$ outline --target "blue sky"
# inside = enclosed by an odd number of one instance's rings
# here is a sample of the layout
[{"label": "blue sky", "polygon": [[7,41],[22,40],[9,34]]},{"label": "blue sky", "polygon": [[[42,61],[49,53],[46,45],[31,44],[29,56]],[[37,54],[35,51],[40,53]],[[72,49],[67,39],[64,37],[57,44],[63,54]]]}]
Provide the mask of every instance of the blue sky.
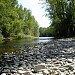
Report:
[{"label": "blue sky", "polygon": [[32,14],[35,18],[37,21],[39,25],[39,27],[47,27],[51,24],[49,24],[49,19],[43,15],[45,15],[45,9],[40,8],[43,6],[40,4],[39,5],[40,1],[38,0],[18,0],[18,3],[21,4],[22,4],[22,6],[26,8],[31,10]]}]

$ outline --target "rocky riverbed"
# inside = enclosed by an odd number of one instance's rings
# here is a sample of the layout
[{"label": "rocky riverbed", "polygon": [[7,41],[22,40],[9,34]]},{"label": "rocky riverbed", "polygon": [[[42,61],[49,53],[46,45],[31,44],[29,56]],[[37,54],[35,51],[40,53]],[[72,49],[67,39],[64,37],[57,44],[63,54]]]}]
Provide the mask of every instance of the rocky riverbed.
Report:
[{"label": "rocky riverbed", "polygon": [[15,53],[14,52],[10,53],[7,52],[1,55],[0,58],[1,58],[0,61],[0,74],[3,75],[75,75],[75,39],[69,38],[71,39],[59,39],[51,41],[47,43],[41,43],[36,46],[32,47],[27,47],[21,48],[21,50],[19,52]]}]

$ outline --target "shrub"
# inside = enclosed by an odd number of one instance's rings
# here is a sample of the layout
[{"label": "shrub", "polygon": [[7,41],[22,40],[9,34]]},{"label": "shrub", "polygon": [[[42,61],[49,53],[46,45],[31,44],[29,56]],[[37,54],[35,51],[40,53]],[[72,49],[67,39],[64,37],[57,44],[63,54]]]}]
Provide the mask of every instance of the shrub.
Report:
[{"label": "shrub", "polygon": [[18,38],[16,39],[21,39],[25,37],[25,34],[21,33],[18,33],[16,37]]},{"label": "shrub", "polygon": [[0,40],[3,40],[3,36],[0,32]]}]

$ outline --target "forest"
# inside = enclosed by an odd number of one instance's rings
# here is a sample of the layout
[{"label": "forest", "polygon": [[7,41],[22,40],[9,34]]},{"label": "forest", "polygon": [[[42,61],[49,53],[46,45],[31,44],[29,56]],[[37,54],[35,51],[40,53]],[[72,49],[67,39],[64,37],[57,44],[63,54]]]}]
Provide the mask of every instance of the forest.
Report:
[{"label": "forest", "polygon": [[46,15],[49,19],[51,21],[51,25],[49,27],[45,28],[40,27],[39,32],[40,30],[40,36],[53,36],[59,38],[70,37],[74,37],[75,35],[75,0],[41,0],[42,3],[45,8],[46,5]]},{"label": "forest", "polygon": [[59,38],[70,37],[74,37],[75,35],[75,0],[41,0],[43,6],[43,4],[44,4],[46,12],[46,17],[48,17],[50,21],[51,22],[49,27],[45,28],[40,27],[40,29],[38,23],[35,19],[36,18],[32,15],[31,11],[26,8],[23,8],[23,6],[18,4],[18,0],[0,0],[0,39],[12,37],[13,38],[18,38],[16,39],[21,38],[30,37],[34,36],[32,37],[37,37],[42,36],[42,37],[46,36],[49,37],[51,36]]},{"label": "forest", "polygon": [[27,37],[32,37],[30,36],[37,37],[39,36],[39,27],[38,22],[35,20],[34,15],[33,17],[31,11],[26,8],[23,8],[23,6],[18,4],[18,1],[16,0],[0,0],[0,39],[13,37],[14,38],[18,39],[19,37],[19,39]]}]

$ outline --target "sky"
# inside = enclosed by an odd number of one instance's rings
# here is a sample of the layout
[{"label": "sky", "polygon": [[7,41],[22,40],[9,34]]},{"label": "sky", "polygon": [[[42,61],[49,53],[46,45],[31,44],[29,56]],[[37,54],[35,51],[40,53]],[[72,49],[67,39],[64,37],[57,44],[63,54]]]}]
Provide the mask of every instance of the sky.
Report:
[{"label": "sky", "polygon": [[31,10],[32,14],[35,18],[39,25],[39,27],[47,27],[51,24],[49,24],[49,20],[46,16],[45,18],[45,9],[41,7],[43,6],[40,4],[39,5],[40,1],[38,0],[18,0],[18,3],[22,5],[24,7]]}]

